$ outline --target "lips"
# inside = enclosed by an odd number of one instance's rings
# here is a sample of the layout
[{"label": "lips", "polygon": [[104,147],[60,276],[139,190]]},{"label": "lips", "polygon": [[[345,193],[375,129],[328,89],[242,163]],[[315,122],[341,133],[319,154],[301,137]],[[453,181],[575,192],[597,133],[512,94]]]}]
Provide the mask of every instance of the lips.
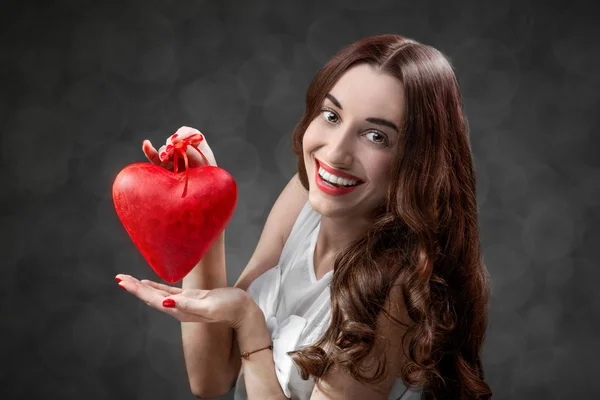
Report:
[{"label": "lips", "polygon": [[347,174],[344,175],[351,177],[348,179],[355,179],[359,182],[354,186],[337,188],[329,185],[324,182],[321,177],[318,173],[320,163],[315,159],[315,173],[314,173],[316,185],[319,190],[331,196],[341,196],[349,193],[357,189],[363,182],[357,178],[351,175]]},{"label": "lips", "polygon": [[318,172],[319,167],[322,167],[323,169],[331,174],[348,179],[357,181],[358,184],[363,183],[364,181],[357,177],[336,169],[329,166],[320,162],[320,161],[315,158],[316,166]]}]

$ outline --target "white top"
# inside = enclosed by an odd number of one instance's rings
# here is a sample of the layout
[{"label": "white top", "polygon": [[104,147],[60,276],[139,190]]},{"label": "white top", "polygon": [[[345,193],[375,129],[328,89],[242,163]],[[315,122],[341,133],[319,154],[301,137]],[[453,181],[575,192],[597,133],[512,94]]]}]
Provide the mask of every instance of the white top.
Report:
[{"label": "white top", "polygon": [[[315,383],[312,377],[305,381],[301,378],[298,370],[291,358],[286,353],[316,342],[328,327],[330,319],[330,282],[334,271],[330,271],[319,280],[316,279],[314,268],[314,250],[320,226],[321,215],[313,210],[307,202],[301,211],[284,246],[278,265],[269,270],[254,280],[248,288],[248,292],[262,309],[273,344],[273,356],[278,380],[287,398],[309,400]],[[407,389],[398,377],[387,400],[420,400],[421,392]],[[236,383],[234,399],[239,400],[247,399],[242,367]]]}]

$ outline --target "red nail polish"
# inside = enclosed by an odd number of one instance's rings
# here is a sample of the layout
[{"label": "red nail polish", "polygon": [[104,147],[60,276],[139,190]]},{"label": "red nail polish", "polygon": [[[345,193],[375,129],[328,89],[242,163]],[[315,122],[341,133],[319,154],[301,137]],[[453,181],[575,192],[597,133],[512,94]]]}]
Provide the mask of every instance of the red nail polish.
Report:
[{"label": "red nail polish", "polygon": [[162,152],[160,156],[161,159],[164,159],[166,156],[166,152]]},{"label": "red nail polish", "polygon": [[166,151],[170,151],[173,147],[172,145],[167,145],[166,150]]},{"label": "red nail polish", "polygon": [[124,290],[127,291],[127,289],[123,286],[119,284],[118,285],[119,287]]},{"label": "red nail polish", "polygon": [[121,282],[122,280],[119,278],[117,277],[115,278],[117,282]]},{"label": "red nail polish", "polygon": [[163,300],[162,304],[164,307],[171,308],[175,307],[176,302],[172,299],[167,299]]},{"label": "red nail polish", "polygon": [[171,138],[174,139],[178,137],[178,134],[173,134]]}]

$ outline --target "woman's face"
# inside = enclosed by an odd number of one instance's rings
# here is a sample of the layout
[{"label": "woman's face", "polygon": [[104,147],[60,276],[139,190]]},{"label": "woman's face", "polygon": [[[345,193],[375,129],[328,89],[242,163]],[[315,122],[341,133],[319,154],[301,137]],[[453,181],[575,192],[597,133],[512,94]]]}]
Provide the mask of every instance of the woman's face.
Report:
[{"label": "woman's face", "polygon": [[397,152],[404,107],[403,87],[397,79],[387,74],[378,72],[375,68],[367,64],[360,64],[346,71],[331,90],[322,104],[321,111],[308,127],[303,138],[304,160],[309,182],[309,200],[312,208],[324,216],[331,217],[349,216],[368,217],[376,208],[384,203],[391,177],[392,163]]}]

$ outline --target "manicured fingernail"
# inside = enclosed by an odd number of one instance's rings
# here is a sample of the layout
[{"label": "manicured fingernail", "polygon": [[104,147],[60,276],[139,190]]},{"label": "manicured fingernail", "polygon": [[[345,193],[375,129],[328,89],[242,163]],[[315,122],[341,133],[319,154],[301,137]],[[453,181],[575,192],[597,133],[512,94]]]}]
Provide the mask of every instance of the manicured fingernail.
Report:
[{"label": "manicured fingernail", "polygon": [[162,304],[164,307],[171,308],[175,307],[176,302],[172,299],[167,299],[163,300]]},{"label": "manicured fingernail", "polygon": [[178,134],[174,134],[170,137],[173,139],[177,138],[178,136]]},{"label": "manicured fingernail", "polygon": [[164,152],[163,151],[160,155],[160,158],[163,159],[166,157],[166,153]]},{"label": "manicured fingernail", "polygon": [[119,284],[118,285],[119,287],[126,291],[128,290],[123,286]]},{"label": "manicured fingernail", "polygon": [[166,150],[166,151],[170,151],[173,147],[172,145],[167,145]]},{"label": "manicured fingernail", "polygon": [[122,280],[119,278],[117,277],[115,278],[117,282],[121,282]]}]

